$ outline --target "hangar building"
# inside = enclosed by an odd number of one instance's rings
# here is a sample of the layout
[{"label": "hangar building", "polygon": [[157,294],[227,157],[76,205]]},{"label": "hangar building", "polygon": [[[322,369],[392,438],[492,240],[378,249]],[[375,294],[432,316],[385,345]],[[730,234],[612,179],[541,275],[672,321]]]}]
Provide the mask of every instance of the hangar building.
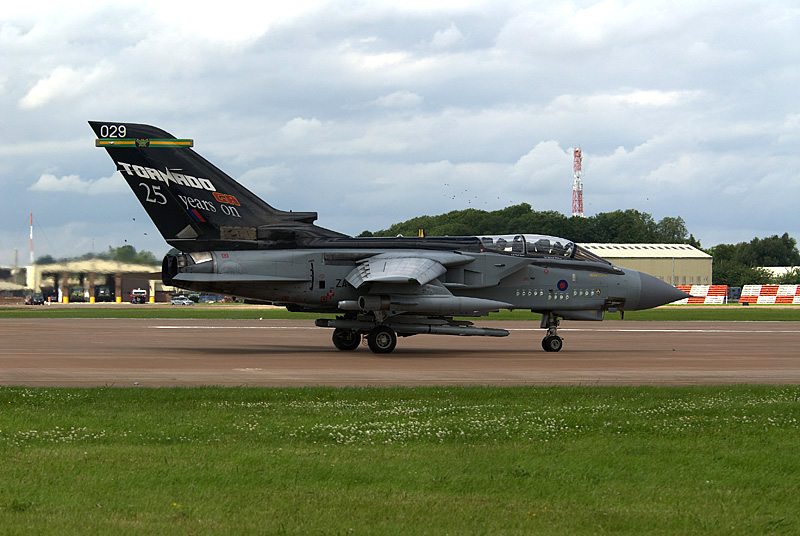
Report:
[{"label": "hangar building", "polygon": [[[52,296],[59,301],[84,301],[94,303],[96,299],[100,301],[128,301],[130,291],[135,288],[143,288],[147,290],[150,301],[169,301],[169,291],[159,282],[161,266],[132,264],[99,259],[68,261],[52,264],[37,264],[27,267],[26,287]],[[106,291],[103,295],[98,291],[102,288]]]},{"label": "hangar building", "polygon": [[712,256],[690,245],[684,244],[614,244],[584,243],[580,245],[595,254],[622,268],[627,268],[647,273],[673,285],[712,285]]}]

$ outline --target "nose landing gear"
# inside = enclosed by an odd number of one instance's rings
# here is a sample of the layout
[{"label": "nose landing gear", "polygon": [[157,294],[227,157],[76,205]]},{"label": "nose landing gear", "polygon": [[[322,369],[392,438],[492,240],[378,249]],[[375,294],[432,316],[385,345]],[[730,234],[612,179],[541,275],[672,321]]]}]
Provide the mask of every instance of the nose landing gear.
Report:
[{"label": "nose landing gear", "polygon": [[551,311],[545,315],[542,316],[541,327],[547,329],[547,333],[542,342],[542,348],[548,352],[556,352],[560,351],[563,345],[563,341],[561,337],[558,336],[557,331],[560,321],[559,317]]}]

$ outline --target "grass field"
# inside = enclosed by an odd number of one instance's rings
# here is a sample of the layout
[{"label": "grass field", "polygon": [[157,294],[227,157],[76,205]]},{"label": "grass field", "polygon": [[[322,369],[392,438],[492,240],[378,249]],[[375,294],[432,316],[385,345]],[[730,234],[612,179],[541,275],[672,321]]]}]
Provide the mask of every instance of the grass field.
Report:
[{"label": "grass field", "polygon": [[197,388],[187,389],[62,389],[0,388],[0,534],[764,534],[797,534],[800,528],[800,387],[737,386],[733,387],[631,387],[304,389]]},{"label": "grass field", "polygon": [[[0,387],[0,534],[501,534],[800,534],[800,386],[741,386],[716,387],[297,388],[103,388],[75,389]],[[0,327],[4,317],[241,318],[316,318],[267,309],[218,306],[179,308],[159,305],[120,307],[0,307]],[[711,308],[669,307],[625,315],[628,320],[800,320],[800,310],[792,308],[732,307]],[[539,315],[518,311],[488,317],[492,320],[535,320]]]}]

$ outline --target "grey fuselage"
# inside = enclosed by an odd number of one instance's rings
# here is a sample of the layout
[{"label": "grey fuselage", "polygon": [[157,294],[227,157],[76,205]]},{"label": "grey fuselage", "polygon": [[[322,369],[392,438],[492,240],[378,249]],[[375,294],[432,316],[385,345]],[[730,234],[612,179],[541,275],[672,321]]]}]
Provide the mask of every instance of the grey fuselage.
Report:
[{"label": "grey fuselage", "polygon": [[[527,309],[537,312],[557,311],[564,318],[601,320],[603,310],[638,310],[642,296],[641,273],[631,270],[623,270],[602,262],[529,257],[491,252],[453,251],[446,254],[461,256],[461,262],[450,264],[443,275],[425,284],[388,282],[373,282],[365,287],[355,288],[347,279],[363,260],[386,253],[387,249],[312,249],[216,251],[191,254],[200,261],[187,265],[180,274],[198,274],[196,282],[188,279],[172,282],[187,289],[240,296],[282,304],[296,305],[305,310],[319,312],[342,312],[339,304],[356,302],[365,295],[410,298],[431,296],[444,303],[436,309],[419,308],[416,312],[443,314],[465,314],[482,312],[482,307],[463,307],[447,296],[477,298],[496,305],[487,310],[499,309],[496,303],[508,304],[508,309]],[[419,250],[393,249],[393,254],[409,256],[419,255]],[[407,307],[391,307],[391,301],[386,308],[397,312],[414,311]],[[212,274],[220,274],[219,281],[212,281]],[[668,292],[675,287],[665,284],[663,290]]]}]

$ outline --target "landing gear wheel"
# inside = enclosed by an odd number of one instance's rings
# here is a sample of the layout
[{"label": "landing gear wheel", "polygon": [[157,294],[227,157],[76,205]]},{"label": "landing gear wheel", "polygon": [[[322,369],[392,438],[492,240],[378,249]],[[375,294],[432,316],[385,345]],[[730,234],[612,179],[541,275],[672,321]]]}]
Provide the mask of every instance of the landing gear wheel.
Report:
[{"label": "landing gear wheel", "polygon": [[558,315],[551,311],[545,315],[542,315],[541,328],[547,328],[547,333],[542,342],[542,348],[548,352],[557,352],[561,350],[563,344],[562,339],[558,336],[557,331],[560,321]]},{"label": "landing gear wheel", "polygon": [[558,336],[548,336],[543,339],[542,344],[543,349],[548,352],[556,352],[560,351],[563,345],[562,339]]},{"label": "landing gear wheel", "polygon": [[343,351],[351,351],[357,349],[361,342],[361,335],[357,332],[350,329],[336,328],[333,333],[332,340],[336,348]]},{"label": "landing gear wheel", "polygon": [[377,326],[371,330],[367,336],[367,339],[370,350],[375,353],[390,353],[395,349],[397,341],[397,336],[393,330],[386,326]]}]

